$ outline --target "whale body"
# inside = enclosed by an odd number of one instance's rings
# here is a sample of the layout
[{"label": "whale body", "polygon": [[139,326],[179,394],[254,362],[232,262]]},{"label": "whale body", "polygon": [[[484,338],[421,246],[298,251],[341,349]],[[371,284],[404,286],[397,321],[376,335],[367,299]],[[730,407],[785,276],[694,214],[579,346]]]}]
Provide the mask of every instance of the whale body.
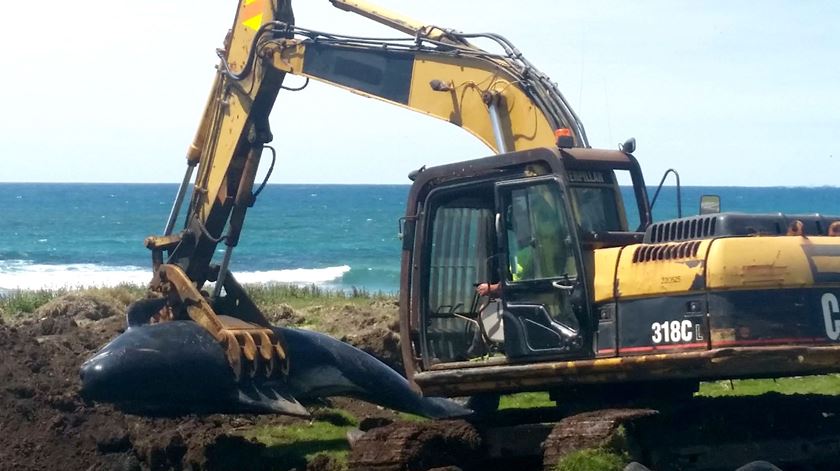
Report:
[{"label": "whale body", "polygon": [[305,416],[309,414],[299,402],[334,396],[349,396],[397,410],[431,418],[444,418],[470,415],[471,411],[448,399],[423,397],[412,389],[406,379],[376,358],[350,345],[329,336],[308,330],[274,327],[275,332],[285,339],[290,359],[289,373],[285,379],[269,381],[237,381],[220,345],[210,333],[192,321],[174,321],[155,324],[138,324],[129,317],[129,328],[102,348],[82,365],[80,372],[82,385],[81,394],[86,399],[114,404],[129,412],[145,414],[217,413],[236,412],[271,413]]}]

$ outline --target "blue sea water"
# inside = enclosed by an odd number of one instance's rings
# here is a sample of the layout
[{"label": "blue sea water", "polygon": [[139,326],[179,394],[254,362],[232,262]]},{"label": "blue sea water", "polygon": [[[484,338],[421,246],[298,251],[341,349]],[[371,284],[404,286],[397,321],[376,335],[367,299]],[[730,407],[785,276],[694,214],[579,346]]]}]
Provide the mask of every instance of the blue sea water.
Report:
[{"label": "blue sea water", "polygon": [[[0,289],[29,289],[117,284],[121,282],[146,283],[150,277],[150,252],[142,245],[145,236],[161,233],[177,188],[175,184],[42,184],[0,183]],[[397,238],[398,220],[403,214],[409,186],[403,185],[269,185],[249,212],[240,245],[234,250],[232,268],[242,282],[278,282],[315,283],[341,289],[357,287],[375,291],[394,291],[398,288],[400,243]],[[816,188],[683,187],[683,215],[696,214],[700,194],[719,194],[725,211],[840,214],[840,188],[828,187]],[[675,189],[665,187],[654,210],[655,221],[676,216]]]}]

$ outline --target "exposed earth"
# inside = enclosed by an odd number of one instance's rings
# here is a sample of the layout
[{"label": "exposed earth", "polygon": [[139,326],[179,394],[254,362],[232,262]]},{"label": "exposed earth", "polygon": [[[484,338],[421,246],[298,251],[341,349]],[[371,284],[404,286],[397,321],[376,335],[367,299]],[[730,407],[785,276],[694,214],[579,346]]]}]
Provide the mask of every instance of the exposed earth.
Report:
[{"label": "exposed earth", "polygon": [[[0,469],[29,470],[58,469],[78,470],[201,469],[333,469],[331,459],[323,455],[306,463],[302,456],[293,454],[283,458],[282,450],[270,449],[254,440],[244,438],[249,430],[268,425],[308,424],[303,420],[271,415],[225,415],[149,418],[127,415],[109,406],[87,403],[79,397],[79,365],[96,350],[124,329],[124,307],[118,302],[95,296],[68,294],[40,307],[31,318],[19,321],[0,321],[0,346],[4,359],[0,364]],[[334,323],[338,331],[350,332],[347,324],[363,317],[365,325],[356,327],[343,339],[369,350],[394,366],[399,367],[397,335],[387,327],[397,310],[393,303],[372,300],[370,310],[362,317],[357,307],[349,305],[330,314],[342,318]],[[387,423],[398,417],[394,412],[361,402],[338,398],[332,405],[351,412],[358,419],[374,419]],[[269,314],[278,324],[300,324],[304,320],[289,307]],[[331,409],[316,405],[313,410],[315,418],[330,421]]]}]

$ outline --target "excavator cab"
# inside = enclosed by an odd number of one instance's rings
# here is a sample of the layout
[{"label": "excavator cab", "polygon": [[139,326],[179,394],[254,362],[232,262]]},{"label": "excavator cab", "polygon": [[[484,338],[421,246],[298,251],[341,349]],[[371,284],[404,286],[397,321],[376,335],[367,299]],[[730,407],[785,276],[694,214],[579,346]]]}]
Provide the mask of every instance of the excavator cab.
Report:
[{"label": "excavator cab", "polygon": [[582,259],[569,200],[564,195],[564,184],[558,176],[550,175],[543,177],[530,177],[495,183],[496,197],[500,230],[496,231],[500,239],[499,252],[503,257],[501,292],[505,338],[505,355],[509,358],[575,354],[582,348],[587,314]]},{"label": "excavator cab", "polygon": [[[641,241],[643,233],[629,230],[628,220],[635,218],[634,227],[650,223],[644,183],[633,155],[617,151],[582,149],[544,149],[498,155],[473,161],[427,169],[417,175],[409,198],[403,242],[404,255],[403,270],[401,314],[403,326],[408,326],[411,342],[404,346],[410,374],[466,368],[496,367],[549,360],[573,360],[595,358],[600,325],[592,301],[594,275],[593,249]],[[622,171],[630,174],[634,190],[624,196],[615,174]],[[475,293],[480,282],[494,286],[488,298]],[[624,208],[635,206],[639,212],[628,216]],[[626,195],[637,201],[635,205],[624,205]]]}]

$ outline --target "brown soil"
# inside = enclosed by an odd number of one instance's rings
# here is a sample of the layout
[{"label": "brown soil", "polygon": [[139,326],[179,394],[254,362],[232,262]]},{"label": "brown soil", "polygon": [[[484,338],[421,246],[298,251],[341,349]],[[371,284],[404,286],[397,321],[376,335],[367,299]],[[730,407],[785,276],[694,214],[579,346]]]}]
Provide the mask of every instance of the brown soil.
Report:
[{"label": "brown soil", "polygon": [[376,299],[365,303],[361,306],[349,303],[342,305],[316,305],[298,311],[285,303],[273,308],[265,313],[270,322],[277,325],[306,327],[314,325],[319,330],[357,347],[378,358],[397,371],[404,373],[400,349],[398,314],[398,305],[395,301]]},{"label": "brown soil", "polygon": [[[232,415],[191,416],[176,418],[146,418],[127,415],[108,406],[86,403],[78,395],[80,385],[78,371],[80,364],[104,343],[118,334],[124,326],[122,307],[115,303],[89,296],[70,294],[43,306],[31,319],[20,322],[0,323],[0,348],[4,353],[0,368],[0,470],[13,469],[18,471],[50,469],[86,470],[197,469],[292,469],[331,470],[336,464],[322,456],[308,464],[304,462],[282,463],[273,458],[263,445],[246,440],[235,433],[258,425],[287,424],[297,419],[279,416]],[[377,416],[395,418],[394,414],[371,405],[347,400],[337,400],[336,405],[350,409],[360,419]]]}]

